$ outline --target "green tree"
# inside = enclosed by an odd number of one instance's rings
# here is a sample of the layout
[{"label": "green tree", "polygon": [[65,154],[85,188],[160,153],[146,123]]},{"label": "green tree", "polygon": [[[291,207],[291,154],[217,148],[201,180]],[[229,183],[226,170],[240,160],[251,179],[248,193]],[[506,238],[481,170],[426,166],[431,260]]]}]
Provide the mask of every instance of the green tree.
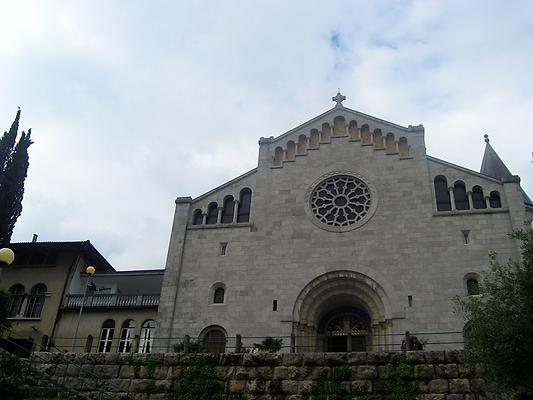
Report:
[{"label": "green tree", "polygon": [[505,265],[497,261],[494,252],[490,257],[490,268],[480,284],[481,296],[470,296],[466,298],[455,298],[467,322],[467,341],[464,354],[466,361],[472,365],[481,364],[486,378],[490,382],[498,383],[499,387],[514,394],[517,399],[533,399],[533,230],[516,230],[511,234],[512,238],[521,241],[521,260],[509,260]]},{"label": "green tree", "polygon": [[9,243],[12,235],[15,224],[22,211],[22,201],[24,193],[24,182],[26,178],[29,163],[28,148],[33,143],[31,140],[31,128],[27,133],[23,132],[16,143],[20,117],[20,108],[9,131],[5,132],[0,141],[0,246]]}]

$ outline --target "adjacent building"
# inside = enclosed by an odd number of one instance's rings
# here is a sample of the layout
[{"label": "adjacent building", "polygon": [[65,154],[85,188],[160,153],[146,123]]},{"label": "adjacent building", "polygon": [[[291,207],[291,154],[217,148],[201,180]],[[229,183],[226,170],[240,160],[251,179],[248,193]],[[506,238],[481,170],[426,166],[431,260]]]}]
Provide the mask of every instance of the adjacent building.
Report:
[{"label": "adjacent building", "polygon": [[[2,346],[17,354],[24,355],[36,350],[65,351],[96,351],[107,352],[116,351],[127,352],[131,351],[152,352],[155,323],[163,274],[163,270],[133,271],[116,271],[89,241],[61,242],[35,242],[9,244],[15,254],[15,261],[12,266],[2,268],[1,285],[11,293],[10,315],[11,329],[2,340]],[[85,272],[89,264],[95,267],[95,275],[88,277]],[[79,318],[82,301],[84,305],[83,315]]]}]

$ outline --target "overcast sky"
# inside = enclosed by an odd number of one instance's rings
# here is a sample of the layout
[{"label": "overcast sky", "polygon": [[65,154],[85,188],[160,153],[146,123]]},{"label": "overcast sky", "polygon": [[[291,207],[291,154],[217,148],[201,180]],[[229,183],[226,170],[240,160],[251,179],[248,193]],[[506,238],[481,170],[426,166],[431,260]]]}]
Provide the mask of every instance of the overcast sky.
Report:
[{"label": "overcast sky", "polygon": [[8,130],[19,105],[22,109],[21,130],[33,129],[29,171],[22,211],[12,241],[29,241],[35,232],[42,241],[90,240],[117,269],[164,268],[176,195],[195,197],[256,166],[259,136],[277,136],[331,108],[338,87],[347,96],[346,107],[406,126],[424,124],[428,154],[479,171],[484,148],[483,134],[488,133],[494,148],[513,173],[521,176],[524,189],[533,197],[533,1],[213,1],[50,1],[1,1],[0,5],[0,130]]}]

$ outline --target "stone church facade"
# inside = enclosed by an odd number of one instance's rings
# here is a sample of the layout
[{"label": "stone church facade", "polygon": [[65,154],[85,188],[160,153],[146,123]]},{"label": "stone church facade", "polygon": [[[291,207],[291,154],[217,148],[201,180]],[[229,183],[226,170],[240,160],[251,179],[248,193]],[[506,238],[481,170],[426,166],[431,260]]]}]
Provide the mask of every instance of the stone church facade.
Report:
[{"label": "stone church facade", "polygon": [[206,345],[227,342],[229,346],[237,334],[242,335],[245,346],[266,336],[283,337],[286,346],[292,333],[296,335],[296,351],[333,351],[398,349],[405,330],[422,335],[429,341],[428,348],[460,347],[465,323],[454,311],[451,299],[457,295],[477,295],[477,284],[488,264],[488,253],[495,250],[501,260],[519,257],[519,247],[508,236],[512,229],[519,228],[533,213],[531,201],[520,187],[520,178],[509,172],[487,139],[481,173],[426,155],[423,125],[405,127],[343,107],[344,96],[338,94],[332,109],[279,136],[260,139],[258,166],[252,170],[196,198],[181,197],[177,199],[158,316],[158,334],[161,351],[169,350],[186,335],[200,338]]}]

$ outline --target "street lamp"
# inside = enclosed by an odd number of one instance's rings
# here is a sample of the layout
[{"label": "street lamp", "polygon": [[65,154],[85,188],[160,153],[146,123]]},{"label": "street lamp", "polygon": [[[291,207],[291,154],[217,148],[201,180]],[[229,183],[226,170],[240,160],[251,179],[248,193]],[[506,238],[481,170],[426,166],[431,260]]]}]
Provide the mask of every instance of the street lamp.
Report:
[{"label": "street lamp", "polygon": [[0,278],[3,268],[1,267],[10,265],[13,263],[15,256],[14,252],[11,249],[7,248],[1,248],[0,251]]},{"label": "street lamp", "polygon": [[89,284],[90,278],[95,273],[95,269],[93,266],[89,266],[86,268],[87,278],[86,283],[82,300],[80,308],[80,310],[77,322],[74,336],[72,342],[72,346],[71,351],[74,352],[75,350],[78,331],[84,306],[86,296]]}]

